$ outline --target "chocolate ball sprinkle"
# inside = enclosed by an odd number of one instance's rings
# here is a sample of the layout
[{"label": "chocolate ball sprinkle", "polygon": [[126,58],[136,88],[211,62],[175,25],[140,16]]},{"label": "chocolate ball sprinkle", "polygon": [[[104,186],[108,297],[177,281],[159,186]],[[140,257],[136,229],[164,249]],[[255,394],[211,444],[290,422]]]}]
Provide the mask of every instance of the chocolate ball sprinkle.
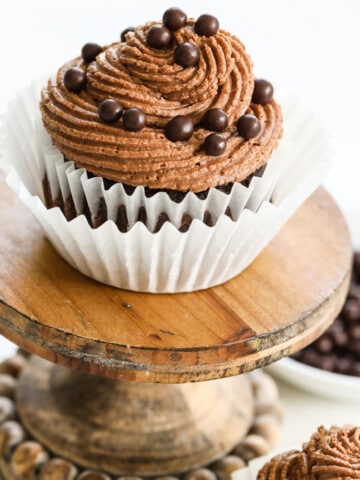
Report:
[{"label": "chocolate ball sprinkle", "polygon": [[224,153],[225,152],[227,143],[224,137],[218,133],[212,133],[206,137],[204,144],[204,147],[207,154],[213,156],[218,156]]},{"label": "chocolate ball sprinkle", "polygon": [[123,30],[120,35],[120,39],[122,43],[126,42],[126,35],[127,33],[135,31],[135,27],[131,26]]},{"label": "chocolate ball sprinkle", "polygon": [[133,131],[138,131],[142,129],[145,125],[146,121],[146,116],[144,112],[139,108],[134,107],[127,110],[125,112],[123,116],[123,125],[126,130]]},{"label": "chocolate ball sprinkle", "polygon": [[191,118],[186,116],[178,115],[170,120],[167,124],[165,128],[165,134],[168,140],[175,142],[178,141],[184,141],[190,139],[192,135],[194,130],[194,126],[193,122]]},{"label": "chocolate ball sprinkle", "polygon": [[99,45],[95,43],[86,43],[83,47],[81,51],[82,58],[83,58],[86,63],[89,63],[93,61],[103,50],[103,48]]},{"label": "chocolate ball sprinkle", "polygon": [[187,19],[187,15],[180,9],[176,7],[174,7],[167,10],[166,10],[163,16],[163,22],[166,27],[173,31],[177,30],[182,27],[186,25]]},{"label": "chocolate ball sprinkle", "polygon": [[260,121],[252,114],[246,114],[239,118],[237,125],[237,130],[240,136],[242,136],[246,140],[256,137],[260,133],[261,127]]},{"label": "chocolate ball sprinkle", "polygon": [[73,92],[78,93],[83,90],[87,83],[86,73],[80,68],[76,67],[72,67],[65,72],[63,81],[65,86],[69,91]]},{"label": "chocolate ball sprinkle", "polygon": [[228,118],[226,113],[220,108],[212,108],[207,111],[203,117],[203,121],[205,128],[216,132],[220,132],[224,130],[228,124]]},{"label": "chocolate ball sprinkle", "polygon": [[146,40],[149,46],[156,49],[162,49],[168,47],[172,41],[172,34],[170,30],[164,25],[156,24],[149,28],[146,36]]},{"label": "chocolate ball sprinkle", "polygon": [[189,67],[194,66],[199,62],[200,56],[198,48],[194,45],[188,42],[186,42],[177,46],[175,50],[175,62],[185,68]]},{"label": "chocolate ball sprinkle", "polygon": [[98,111],[100,117],[105,123],[112,124],[116,122],[120,119],[123,110],[121,105],[117,101],[113,99],[106,99],[100,103]]},{"label": "chocolate ball sprinkle", "polygon": [[264,79],[256,79],[255,82],[254,89],[252,97],[252,102],[256,104],[259,104],[264,105],[268,103],[272,100],[274,91],[272,84],[268,81]]},{"label": "chocolate ball sprinkle", "polygon": [[194,27],[195,31],[198,35],[205,36],[209,37],[214,35],[218,32],[219,28],[219,22],[216,17],[206,14],[202,14],[197,20]]}]

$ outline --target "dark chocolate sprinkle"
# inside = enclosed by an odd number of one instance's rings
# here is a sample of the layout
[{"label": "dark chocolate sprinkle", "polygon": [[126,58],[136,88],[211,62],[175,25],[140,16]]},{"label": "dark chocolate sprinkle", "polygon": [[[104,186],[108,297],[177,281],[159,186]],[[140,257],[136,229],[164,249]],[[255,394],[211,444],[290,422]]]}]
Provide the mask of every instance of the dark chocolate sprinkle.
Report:
[{"label": "dark chocolate sprinkle", "polygon": [[133,131],[138,131],[142,129],[145,125],[146,121],[146,116],[144,112],[139,108],[134,107],[129,109],[125,111],[123,118],[123,125],[126,130]]},{"label": "dark chocolate sprinkle", "polygon": [[237,125],[237,130],[240,136],[242,136],[246,140],[256,137],[260,133],[261,127],[260,121],[252,114],[246,114],[239,118]]},{"label": "dark chocolate sprinkle", "polygon": [[193,133],[194,129],[194,125],[191,117],[178,115],[172,119],[168,122],[165,128],[165,134],[168,140],[175,142],[176,141],[184,141],[190,139]]},{"label": "dark chocolate sprinkle", "polygon": [[218,156],[224,153],[226,149],[226,141],[224,137],[218,133],[214,133],[207,136],[204,143],[204,147],[207,154],[213,156]]},{"label": "dark chocolate sprinkle", "polygon": [[212,108],[207,111],[203,117],[203,121],[205,128],[216,132],[220,132],[224,130],[228,124],[228,118],[226,113],[220,108]]},{"label": "dark chocolate sprinkle", "polygon": [[120,37],[122,43],[126,42],[126,35],[127,33],[135,31],[135,27],[131,26],[127,28],[122,31]]},{"label": "dark chocolate sprinkle", "polygon": [[103,50],[103,48],[99,45],[95,43],[86,43],[83,47],[81,53],[82,57],[86,63],[89,63],[93,61]]},{"label": "dark chocolate sprinkle", "polygon": [[175,58],[175,62],[185,68],[189,67],[194,66],[199,62],[200,56],[198,48],[194,45],[189,42],[185,42],[177,46],[174,56]]},{"label": "dark chocolate sprinkle", "polygon": [[209,37],[214,35],[218,32],[219,28],[219,22],[216,17],[206,14],[202,14],[197,20],[194,27],[195,31],[198,35],[205,36]]},{"label": "dark chocolate sprinkle", "polygon": [[102,120],[106,123],[112,124],[118,121],[121,117],[123,111],[122,107],[116,100],[112,99],[106,99],[100,103],[98,111],[99,111],[99,115]]},{"label": "dark chocolate sprinkle", "polygon": [[87,83],[87,79],[86,74],[81,68],[76,67],[72,67],[65,72],[63,81],[65,86],[69,91],[73,92],[78,93],[83,90]]},{"label": "dark chocolate sprinkle", "polygon": [[161,49],[169,47],[172,41],[172,33],[167,27],[163,25],[157,24],[150,27],[147,33],[146,39],[149,46],[156,49]]},{"label": "dark chocolate sprinkle", "polygon": [[187,19],[187,15],[181,9],[174,7],[167,10],[166,10],[163,16],[163,22],[169,29],[174,31],[186,25]]},{"label": "dark chocolate sprinkle", "polygon": [[272,84],[268,81],[264,79],[257,79],[255,80],[254,91],[252,97],[252,102],[256,104],[259,104],[264,105],[268,103],[272,100],[274,90]]}]

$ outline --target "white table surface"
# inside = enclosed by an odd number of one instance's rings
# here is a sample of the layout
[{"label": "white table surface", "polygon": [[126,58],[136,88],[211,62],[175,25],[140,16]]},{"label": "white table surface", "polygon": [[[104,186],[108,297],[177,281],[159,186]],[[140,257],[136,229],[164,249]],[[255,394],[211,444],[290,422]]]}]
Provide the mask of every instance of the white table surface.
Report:
[{"label": "white table surface", "polygon": [[[360,160],[358,149],[360,134],[359,114],[360,110],[360,0],[258,0],[253,2],[201,0],[178,0],[175,4],[195,18],[202,13],[212,13],[218,17],[223,27],[236,34],[245,44],[254,62],[256,75],[269,79],[283,90],[296,94],[322,118],[332,139],[334,167],[324,183],[337,200],[348,218],[354,233],[354,243],[360,246]],[[163,0],[144,1],[134,0],[126,2],[118,0],[63,0],[59,2],[44,0],[2,2],[0,25],[1,74],[0,79],[0,113],[13,93],[28,83],[30,79],[45,75],[56,70],[64,61],[78,55],[83,44],[89,41],[105,44],[114,41],[125,27],[142,23],[150,19],[160,19],[164,10],[174,3]],[[304,441],[318,425],[353,423],[360,425],[360,407],[317,398],[281,384],[280,389],[285,406],[285,420],[280,448]],[[0,337],[0,359],[14,351],[13,346]]]}]

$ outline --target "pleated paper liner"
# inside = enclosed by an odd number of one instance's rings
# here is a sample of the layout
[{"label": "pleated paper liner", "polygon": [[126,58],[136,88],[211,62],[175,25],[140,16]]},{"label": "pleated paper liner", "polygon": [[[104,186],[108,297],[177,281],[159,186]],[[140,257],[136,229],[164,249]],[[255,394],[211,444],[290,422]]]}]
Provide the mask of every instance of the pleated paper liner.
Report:
[{"label": "pleated paper liner", "polygon": [[[72,265],[84,274],[101,282],[121,288],[151,292],[177,292],[198,290],[222,283],[238,274],[251,263],[303,201],[316,189],[329,165],[326,136],[321,125],[312,114],[302,110],[295,99],[283,103],[285,134],[280,147],[274,152],[261,177],[253,177],[248,186],[235,184],[229,194],[211,188],[205,200],[191,193],[187,194],[181,202],[174,202],[164,191],[148,198],[143,187],[139,187],[129,196],[123,185],[117,184],[107,190],[101,177],[89,178],[84,170],[75,168],[72,162],[66,162],[61,154],[54,146],[42,125],[38,107],[39,89],[36,85],[25,90],[10,104],[7,116],[6,154],[3,163],[8,173],[7,182],[30,209],[42,225],[45,233],[59,253]],[[59,199],[62,208],[45,208],[44,179],[47,183],[52,199]],[[126,209],[127,225],[122,232],[117,223],[120,209]],[[92,227],[99,213],[99,206],[109,219],[96,228]],[[180,231],[185,214],[191,218],[186,231]],[[70,211],[64,215],[64,200],[71,198]],[[212,227],[203,222],[207,211],[211,213]],[[139,209],[146,211],[146,224],[139,220]],[[165,213],[166,221],[158,228],[159,217]]]}]

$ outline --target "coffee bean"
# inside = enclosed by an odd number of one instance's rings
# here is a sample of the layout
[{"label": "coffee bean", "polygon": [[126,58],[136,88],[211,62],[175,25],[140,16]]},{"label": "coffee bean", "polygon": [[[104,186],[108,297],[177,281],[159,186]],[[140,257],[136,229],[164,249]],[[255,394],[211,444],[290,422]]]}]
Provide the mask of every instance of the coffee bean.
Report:
[{"label": "coffee bean", "polygon": [[170,120],[167,124],[165,128],[165,134],[168,139],[169,140],[174,142],[178,141],[182,141],[190,139],[193,133],[194,129],[194,125],[192,120],[190,117],[184,116],[179,115]]},{"label": "coffee bean", "polygon": [[219,28],[219,22],[216,17],[206,14],[202,14],[197,20],[194,27],[195,31],[198,35],[205,36],[209,37],[214,35],[218,32]]},{"label": "coffee bean", "polygon": [[217,156],[221,155],[225,152],[227,143],[224,137],[218,133],[214,133],[207,136],[204,143],[204,147],[207,154],[213,156]]},{"label": "coffee bean", "polygon": [[241,136],[246,140],[256,137],[260,133],[261,129],[261,125],[259,120],[255,116],[251,114],[246,114],[238,119],[237,126],[237,130],[240,136]]},{"label": "coffee bean", "polygon": [[348,322],[352,322],[360,320],[360,302],[356,300],[352,299],[350,299],[346,301],[346,302],[341,313],[341,317]]},{"label": "coffee bean", "polygon": [[353,262],[354,271],[356,275],[358,280],[360,281],[360,252],[355,252],[354,257],[354,264]]},{"label": "coffee bean", "polygon": [[122,114],[122,107],[116,100],[112,99],[107,99],[100,103],[98,111],[100,118],[105,122],[111,124],[117,122],[120,118]]},{"label": "coffee bean", "polygon": [[194,66],[199,62],[200,56],[198,48],[194,45],[188,42],[186,42],[181,44],[175,49],[175,53],[174,58],[175,58],[175,62],[185,68],[189,67]]},{"label": "coffee bean", "polygon": [[126,130],[133,131],[138,131],[142,129],[145,125],[146,123],[146,116],[144,112],[139,108],[134,107],[129,109],[125,111],[123,118],[123,125]]},{"label": "coffee bean", "polygon": [[78,93],[83,90],[87,83],[87,79],[86,74],[81,68],[76,67],[72,67],[65,72],[63,81],[65,86],[69,91],[73,92]]},{"label": "coffee bean", "polygon": [[344,374],[350,374],[352,367],[353,361],[351,358],[347,357],[339,357],[336,359],[335,366],[335,370],[337,373]]},{"label": "coffee bean", "polygon": [[324,335],[321,337],[315,342],[314,347],[316,348],[319,353],[325,354],[331,352],[333,347],[333,341],[330,336],[331,335]]},{"label": "coffee bean", "polygon": [[168,47],[172,41],[172,33],[167,27],[163,25],[157,24],[150,27],[147,33],[146,38],[148,45],[153,48],[158,49],[162,49]]},{"label": "coffee bean", "polygon": [[221,132],[227,127],[228,123],[228,118],[226,113],[220,108],[211,108],[204,114],[203,121],[205,128],[217,132]]},{"label": "coffee bean", "polygon": [[256,104],[259,104],[264,105],[270,102],[273,96],[273,92],[274,92],[272,84],[268,81],[264,79],[256,79],[255,82],[254,89],[252,97],[252,102]]},{"label": "coffee bean", "polygon": [[95,43],[86,43],[83,47],[81,51],[82,58],[83,58],[86,63],[89,63],[93,61],[103,50],[103,48],[99,45]]},{"label": "coffee bean", "polygon": [[166,10],[163,16],[163,22],[169,29],[174,31],[186,25],[187,19],[187,15],[181,9],[174,7],[167,10]]},{"label": "coffee bean", "polygon": [[131,26],[127,28],[122,31],[120,37],[122,43],[126,42],[126,34],[130,32],[134,32],[135,31],[135,27]]}]

